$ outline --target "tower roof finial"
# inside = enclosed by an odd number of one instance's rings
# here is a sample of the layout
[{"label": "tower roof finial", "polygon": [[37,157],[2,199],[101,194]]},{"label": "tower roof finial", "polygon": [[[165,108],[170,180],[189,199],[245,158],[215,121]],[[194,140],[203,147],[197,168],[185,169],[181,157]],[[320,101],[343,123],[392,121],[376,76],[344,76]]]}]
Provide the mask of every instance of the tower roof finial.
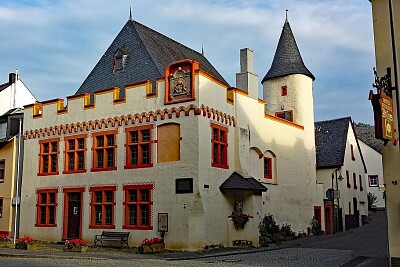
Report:
[{"label": "tower roof finial", "polygon": [[290,10],[286,9],[286,22],[288,19],[288,11]]},{"label": "tower roof finial", "polygon": [[131,22],[132,20],[132,9],[130,6],[129,19]]}]

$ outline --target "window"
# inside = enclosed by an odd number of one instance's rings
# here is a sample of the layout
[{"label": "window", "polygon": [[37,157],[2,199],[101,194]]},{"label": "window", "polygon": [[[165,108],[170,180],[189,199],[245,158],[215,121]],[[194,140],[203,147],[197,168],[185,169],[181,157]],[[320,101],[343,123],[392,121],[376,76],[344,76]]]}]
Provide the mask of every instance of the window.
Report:
[{"label": "window", "polygon": [[351,157],[353,161],[355,161],[354,150],[354,148],[352,144],[351,145]]},{"label": "window", "polygon": [[5,171],[5,160],[0,160],[0,183],[4,183]]},{"label": "window", "polygon": [[287,86],[285,85],[283,86],[281,86],[281,96],[286,96],[287,94]]},{"label": "window", "polygon": [[353,173],[353,183],[354,189],[357,189],[357,186],[356,175],[357,174]]},{"label": "window", "polygon": [[86,172],[86,163],[85,159],[86,149],[86,135],[82,135],[78,136],[69,137],[65,138],[65,169],[64,173],[82,172]]},{"label": "window", "polygon": [[90,171],[117,170],[115,159],[117,145],[116,142],[116,136],[117,130],[114,131],[111,131],[96,133],[93,134],[93,167]]},{"label": "window", "polygon": [[267,157],[264,157],[264,178],[268,179],[272,179],[272,159]]},{"label": "window", "polygon": [[41,190],[37,190],[37,205],[36,203],[37,211],[37,218],[35,226],[38,227],[57,227],[56,218],[57,197],[58,189],[43,189]]},{"label": "window", "polygon": [[293,122],[293,112],[291,109],[290,111],[286,111],[278,112],[275,113],[275,116],[282,119]]},{"label": "window", "polygon": [[227,128],[224,127],[213,123],[211,124],[212,130],[212,136],[211,140],[212,146],[212,166],[215,167],[224,168],[228,169],[227,154],[227,149],[228,145],[227,136]]},{"label": "window", "polygon": [[91,197],[91,223],[88,228],[95,229],[115,229],[114,220],[114,210],[115,204],[114,197],[114,193],[116,189],[116,186],[106,186],[102,187],[90,187]]},{"label": "window", "polygon": [[152,167],[152,129],[153,125],[146,125],[126,129],[126,163],[125,168],[137,168]]},{"label": "window", "polygon": [[114,72],[118,71],[122,71],[124,68],[124,58],[126,57],[126,53],[123,51],[126,49],[117,49],[116,53],[114,55]]},{"label": "window", "polygon": [[350,180],[349,171],[346,170],[346,174],[347,186],[349,189],[351,187]]},{"label": "window", "polygon": [[176,179],[175,182],[176,194],[182,194],[189,193],[193,193],[193,178],[179,178],[181,179]]},{"label": "window", "polygon": [[151,220],[152,208],[153,203],[152,200],[152,196],[153,184],[145,184],[141,185],[124,185],[125,199],[124,203],[125,211],[125,219],[123,229],[130,229],[149,230],[153,229]]},{"label": "window", "polygon": [[58,174],[58,161],[59,151],[58,147],[59,143],[59,138],[55,139],[47,140],[43,140],[39,142],[40,146],[40,151],[39,155],[40,159],[39,171],[38,175],[54,175]]},{"label": "window", "polygon": [[7,134],[7,122],[3,122],[1,123],[0,124],[0,139],[2,139],[6,138]]},{"label": "window", "polygon": [[3,198],[0,198],[0,218],[2,218],[3,206]]},{"label": "window", "polygon": [[157,127],[157,162],[161,163],[162,162],[171,162],[180,160],[180,125],[173,123],[167,123],[169,124],[164,124]]},{"label": "window", "polygon": [[367,176],[369,177],[369,186],[372,187],[377,187],[379,186],[379,182],[378,175],[371,175]]},{"label": "window", "polygon": [[362,180],[362,175],[359,175],[359,179],[360,191],[363,191]]}]

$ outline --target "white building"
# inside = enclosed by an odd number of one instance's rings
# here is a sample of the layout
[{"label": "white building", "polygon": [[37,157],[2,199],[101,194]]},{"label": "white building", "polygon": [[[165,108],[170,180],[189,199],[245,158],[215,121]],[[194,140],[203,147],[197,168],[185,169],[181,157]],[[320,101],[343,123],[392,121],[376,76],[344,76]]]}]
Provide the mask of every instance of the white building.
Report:
[{"label": "white building", "polygon": [[[264,99],[258,99],[258,78],[253,69],[253,52],[249,49],[241,49],[240,64],[236,88],[231,87],[203,55],[137,22],[130,18],[74,96],[67,97],[67,104],[61,99],[39,102],[25,107],[24,133],[25,143],[24,181],[21,220],[21,233],[40,240],[57,241],[68,238],[82,238],[89,241],[104,230],[131,231],[129,244],[136,246],[144,239],[159,235],[158,230],[167,229],[165,239],[167,248],[196,250],[211,245],[232,246],[234,240],[247,240],[258,246],[258,223],[265,213],[274,214],[277,222],[291,224],[294,231],[306,230],[312,217],[316,215],[323,219],[321,211],[323,205],[322,186],[316,183],[312,82],[314,77],[304,65],[288,21],[285,22],[271,69],[263,79]],[[238,214],[248,214],[249,221],[243,229],[235,229],[231,217]]]}]

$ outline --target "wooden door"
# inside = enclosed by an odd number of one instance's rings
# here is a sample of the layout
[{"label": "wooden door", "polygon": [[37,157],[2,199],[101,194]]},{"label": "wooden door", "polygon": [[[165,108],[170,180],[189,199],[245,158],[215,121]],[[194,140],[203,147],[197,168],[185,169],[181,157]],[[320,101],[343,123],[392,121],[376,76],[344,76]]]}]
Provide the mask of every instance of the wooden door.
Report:
[{"label": "wooden door", "polygon": [[81,193],[79,192],[70,192],[72,193],[68,193],[68,205],[67,226],[67,238],[70,239],[80,238],[81,220]]}]

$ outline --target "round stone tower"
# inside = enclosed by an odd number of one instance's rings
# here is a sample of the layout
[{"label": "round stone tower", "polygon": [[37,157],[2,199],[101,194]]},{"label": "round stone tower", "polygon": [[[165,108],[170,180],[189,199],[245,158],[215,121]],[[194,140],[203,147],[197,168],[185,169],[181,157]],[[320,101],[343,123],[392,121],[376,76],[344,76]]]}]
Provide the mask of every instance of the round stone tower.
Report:
[{"label": "round stone tower", "polygon": [[266,113],[273,116],[276,116],[303,126],[308,130],[314,130],[314,115],[313,104],[312,83],[315,78],[312,73],[308,70],[303,61],[290,26],[286,18],[283,28],[275,54],[271,67],[261,82],[263,86],[263,98],[266,104]]}]

